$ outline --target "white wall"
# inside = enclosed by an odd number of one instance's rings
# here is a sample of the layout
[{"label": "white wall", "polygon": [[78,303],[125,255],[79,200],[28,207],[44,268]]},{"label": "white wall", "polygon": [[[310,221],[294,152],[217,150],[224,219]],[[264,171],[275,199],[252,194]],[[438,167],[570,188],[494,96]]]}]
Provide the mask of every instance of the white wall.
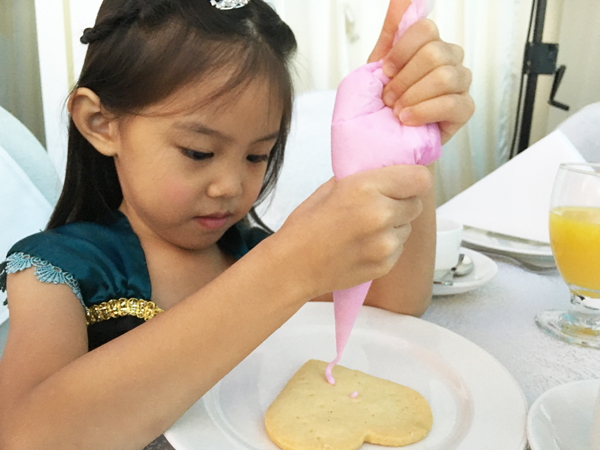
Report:
[{"label": "white wall", "polygon": [[101,0],[70,0],[71,36],[71,43],[73,51],[73,70],[74,78],[77,79],[81,71],[87,47],[79,41],[84,29],[93,26],[99,8],[102,2]]},{"label": "white wall", "polygon": [[600,101],[600,30],[600,0],[555,0],[548,2],[543,41],[560,44],[557,65],[566,65],[567,69],[555,99],[572,107],[568,112],[548,105],[553,82],[553,76],[543,75],[538,78],[535,107],[531,133],[531,145],[555,129],[561,122],[586,105]]},{"label": "white wall", "polygon": [[45,137],[40,80],[36,26],[34,16],[34,0],[0,0],[0,105],[21,121],[35,136],[45,146]]},{"label": "white wall", "polygon": [[550,108],[546,131],[550,132],[554,130],[558,124],[583,107],[591,103],[600,102],[600,0],[565,0],[562,9],[562,18],[558,38],[559,47],[558,64],[568,66],[555,100],[567,103],[571,107],[570,111],[566,112],[556,108]]},{"label": "white wall", "polygon": [[66,110],[66,102],[69,92],[78,76],[84,59],[86,47],[78,41],[84,28],[93,26],[101,0],[35,0],[42,94],[47,148],[50,157],[61,179],[64,179],[64,172],[66,164],[67,132],[68,118]]},{"label": "white wall", "polygon": [[64,169],[66,162],[67,122],[64,106],[69,90],[69,71],[63,3],[63,0],[36,0],[35,2],[42,97],[46,137],[46,147],[50,157],[61,179],[64,179]]}]

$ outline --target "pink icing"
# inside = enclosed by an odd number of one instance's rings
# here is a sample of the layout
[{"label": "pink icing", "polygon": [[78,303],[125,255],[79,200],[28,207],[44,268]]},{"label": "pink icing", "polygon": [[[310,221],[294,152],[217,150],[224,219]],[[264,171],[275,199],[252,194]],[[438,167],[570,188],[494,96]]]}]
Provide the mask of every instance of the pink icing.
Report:
[{"label": "pink icing", "polygon": [[358,397],[358,395],[359,395],[357,391],[353,392],[351,395],[350,393],[350,398],[354,399]]},{"label": "pink icing", "polygon": [[[340,83],[337,92],[331,128],[332,142],[332,163],[334,175],[338,180],[354,173],[394,165],[420,164],[425,165],[431,164],[441,156],[441,145],[438,124],[429,124],[418,127],[412,127],[401,124],[391,109],[384,104],[382,98],[383,87],[391,80],[383,74],[381,60],[360,67],[351,73]],[[325,375],[329,383],[335,384],[331,369],[339,362],[352,329],[370,286],[371,281],[351,288],[333,293],[336,334],[336,344],[337,356],[326,368]],[[396,41],[408,27],[428,13],[428,0],[413,0],[403,17],[396,33]]]}]

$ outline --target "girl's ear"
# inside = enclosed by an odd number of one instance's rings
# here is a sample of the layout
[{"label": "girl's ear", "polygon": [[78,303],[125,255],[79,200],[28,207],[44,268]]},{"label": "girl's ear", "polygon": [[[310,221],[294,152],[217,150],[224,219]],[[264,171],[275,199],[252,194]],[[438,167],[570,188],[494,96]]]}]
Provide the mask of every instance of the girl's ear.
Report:
[{"label": "girl's ear", "polygon": [[98,96],[91,90],[87,88],[78,88],[70,95],[68,103],[68,109],[76,127],[79,131],[97,151],[106,156],[116,156],[119,149],[118,142],[118,122],[115,116],[107,111],[103,106]]}]

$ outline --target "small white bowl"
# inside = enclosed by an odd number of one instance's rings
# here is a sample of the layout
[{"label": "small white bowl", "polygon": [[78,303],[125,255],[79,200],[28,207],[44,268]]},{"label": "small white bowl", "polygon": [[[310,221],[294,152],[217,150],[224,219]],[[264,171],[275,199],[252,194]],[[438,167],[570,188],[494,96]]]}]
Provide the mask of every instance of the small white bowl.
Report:
[{"label": "small white bowl", "polygon": [[600,379],[592,379],[560,385],[547,391],[536,400],[529,410],[527,421],[527,435],[531,450],[598,450],[591,447],[592,424],[594,416],[594,411],[600,388]]}]

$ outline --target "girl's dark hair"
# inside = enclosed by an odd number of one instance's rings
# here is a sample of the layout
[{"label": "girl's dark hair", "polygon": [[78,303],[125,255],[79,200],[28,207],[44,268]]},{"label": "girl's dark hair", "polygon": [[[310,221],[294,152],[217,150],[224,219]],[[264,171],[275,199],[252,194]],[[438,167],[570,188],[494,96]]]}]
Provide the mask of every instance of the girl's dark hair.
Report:
[{"label": "girl's dark hair", "polygon": [[[134,114],[144,108],[165,98],[177,89],[194,80],[217,73],[225,67],[234,69],[234,73],[221,89],[211,94],[211,100],[237,88],[242,88],[258,76],[265,76],[278,88],[284,107],[279,136],[269,158],[265,179],[255,206],[265,198],[275,185],[283,162],[284,149],[290,126],[293,94],[289,66],[291,58],[296,49],[294,34],[269,5],[262,0],[251,0],[246,7],[224,11],[212,6],[210,0],[103,0],[94,28],[86,29],[80,41],[89,45],[79,80],[75,88],[86,87],[98,95],[104,107],[113,114]],[[68,156],[65,180],[62,192],[46,229],[51,229],[76,221],[99,221],[108,213],[117,209],[123,198],[113,158],[102,155],[84,138],[71,119],[69,125]],[[257,224],[267,229],[252,207],[249,215]]]}]

